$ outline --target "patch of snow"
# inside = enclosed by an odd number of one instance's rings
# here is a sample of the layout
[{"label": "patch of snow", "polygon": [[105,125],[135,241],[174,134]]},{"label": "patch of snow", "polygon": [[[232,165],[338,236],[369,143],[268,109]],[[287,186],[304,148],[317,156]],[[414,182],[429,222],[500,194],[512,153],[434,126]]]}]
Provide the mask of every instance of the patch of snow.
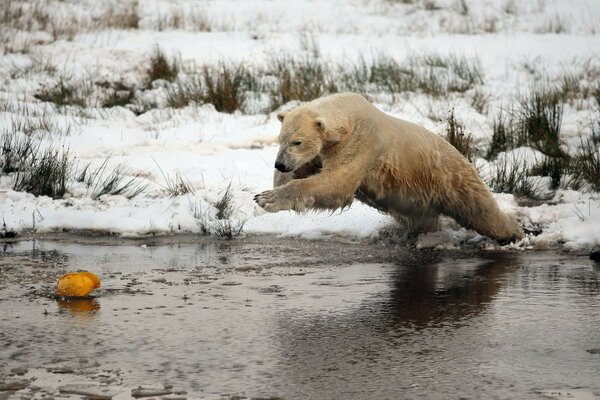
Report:
[{"label": "patch of snow", "polygon": [[[20,32],[5,39],[14,48],[28,44],[28,52],[4,52],[0,59],[0,131],[7,132],[24,116],[54,124],[63,134],[53,137],[39,130],[42,146],[66,146],[77,158],[77,170],[98,168],[106,161],[108,170],[122,163],[142,183],[148,185],[145,193],[130,200],[122,196],[103,196],[93,201],[84,183],[74,183],[69,194],[58,201],[13,191],[11,177],[0,176],[0,215],[9,230],[35,229],[39,232],[84,229],[129,235],[202,232],[202,218],[215,219],[215,205],[230,185],[233,195],[233,218],[249,234],[275,234],[315,238],[333,234],[372,239],[385,227],[394,223],[393,219],[357,202],[344,212],[297,214],[289,211],[270,215],[257,208],[252,200],[254,194],[270,188],[279,128],[275,113],[229,114],[217,112],[212,105],[193,105],[180,109],[165,108],[165,85],[156,83],[143,95],[162,106],[137,116],[126,108],[76,110],[68,108],[60,110],[41,103],[32,95],[42,87],[57,85],[59,75],[81,80],[143,83],[150,56],[157,44],[166,55],[179,58],[182,68],[232,61],[265,68],[274,54],[316,55],[331,66],[373,59],[383,53],[399,61],[426,54],[457,55],[480,60],[486,83],[479,88],[487,97],[489,112],[483,115],[472,106],[473,90],[438,99],[413,92],[391,100],[382,94],[375,105],[392,115],[413,121],[437,133],[443,133],[445,118],[452,107],[478,145],[485,146],[491,135],[496,112],[510,104],[516,94],[525,93],[531,82],[569,72],[597,85],[600,48],[596,21],[600,18],[600,3],[593,0],[519,1],[487,0],[468,3],[468,10],[461,10],[457,1],[435,0],[436,10],[427,10],[423,2],[355,1],[328,2],[323,0],[290,2],[281,0],[223,1],[141,1],[139,8],[140,29],[96,29],[82,25],[71,40],[55,40],[46,32]],[[600,245],[600,201],[597,194],[559,190],[549,204],[520,208],[512,195],[495,194],[502,210],[517,216],[529,230],[542,230],[538,236],[530,235],[519,246],[541,248],[562,246],[565,250],[579,251]],[[569,152],[579,143],[581,133],[590,135],[590,104],[568,103],[563,118],[563,137]],[[442,231],[421,237],[419,247],[449,248],[464,242],[481,243],[481,236],[447,225]],[[477,161],[483,177],[489,177],[502,159],[509,163],[523,160],[529,168],[544,157],[532,148],[520,148],[501,154],[496,162]],[[56,15],[72,15],[89,22],[102,11],[97,3],[89,0],[75,3],[58,2]],[[195,191],[170,198],[167,179],[179,172]],[[161,17],[179,12],[186,18],[181,27],[156,28]],[[191,14],[207,19],[211,31],[200,31],[191,24]],[[58,70],[54,73],[44,72],[40,61],[51,62]],[[254,99],[248,110],[261,110],[263,99]]]}]

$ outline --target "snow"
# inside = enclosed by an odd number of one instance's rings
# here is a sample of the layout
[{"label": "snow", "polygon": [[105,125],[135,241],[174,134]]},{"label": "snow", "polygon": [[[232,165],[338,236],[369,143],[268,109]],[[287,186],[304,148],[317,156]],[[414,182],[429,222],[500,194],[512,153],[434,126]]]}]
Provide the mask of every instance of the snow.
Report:
[{"label": "snow", "polygon": [[[315,238],[336,234],[359,239],[376,238],[382,230],[394,225],[392,218],[357,202],[347,210],[330,213],[266,213],[253,203],[253,195],[271,187],[279,124],[274,113],[218,113],[212,105],[193,105],[180,109],[164,108],[160,84],[146,94],[162,106],[137,116],[125,108],[87,110],[84,114],[73,110],[61,111],[43,105],[32,95],[44,85],[56,85],[57,77],[38,70],[41,60],[55,64],[61,73],[76,78],[141,83],[150,53],[158,45],[165,54],[178,58],[184,67],[233,61],[261,67],[272,54],[309,52],[306,42],[312,42],[323,60],[340,63],[372,58],[384,53],[401,60],[424,54],[451,54],[479,60],[487,78],[481,89],[490,97],[490,109],[497,110],[526,88],[537,75],[553,77],[570,70],[576,73],[600,68],[600,42],[595,22],[600,18],[600,3],[594,0],[513,1],[507,0],[466,1],[470,10],[463,16],[458,8],[461,2],[437,0],[437,10],[425,10],[419,2],[365,1],[201,1],[139,1],[140,28],[127,30],[110,28],[82,29],[70,39],[54,39],[43,31],[20,32],[2,40],[15,49],[27,43],[28,51],[4,51],[0,58],[0,131],[5,132],[12,124],[25,118],[50,121],[71,132],[57,136],[44,135],[43,146],[62,144],[76,156],[80,167],[88,163],[95,169],[107,160],[108,170],[124,162],[132,175],[148,186],[143,194],[133,198],[105,195],[94,201],[82,183],[73,183],[67,197],[55,200],[12,190],[12,179],[0,177],[0,215],[7,230],[47,232],[66,230],[86,230],[131,235],[201,232],[203,224],[214,222],[215,204],[230,186],[234,208],[231,219],[247,234],[269,234]],[[501,207],[518,218],[527,229],[542,231],[518,243],[517,248],[561,248],[578,252],[600,245],[600,199],[597,192],[558,191],[545,204],[519,207],[511,194],[495,194]],[[478,143],[484,144],[491,135],[494,111],[484,116],[471,107],[467,94],[435,99],[415,93],[390,102],[382,101],[376,105],[388,113],[412,121],[440,134],[444,123],[431,117],[432,111],[441,120],[452,106]],[[567,145],[576,146],[582,133],[589,133],[589,110],[584,107],[568,103],[563,119],[563,137]],[[423,237],[421,247],[446,247],[470,241],[479,242],[479,236],[446,222],[437,238]],[[195,31],[188,19],[181,27],[156,28],[161,17],[182,11],[184,18],[195,13],[213,24],[210,32]],[[99,13],[100,4],[91,1],[58,3],[57,13],[72,13],[86,20]],[[189,183],[195,192],[171,197],[165,187],[177,171]],[[520,148],[500,157],[525,159],[533,163],[542,156],[533,149]],[[482,162],[482,175],[495,168],[493,163]],[[560,21],[565,31],[557,33],[550,27]],[[599,75],[585,75],[597,84]]]}]

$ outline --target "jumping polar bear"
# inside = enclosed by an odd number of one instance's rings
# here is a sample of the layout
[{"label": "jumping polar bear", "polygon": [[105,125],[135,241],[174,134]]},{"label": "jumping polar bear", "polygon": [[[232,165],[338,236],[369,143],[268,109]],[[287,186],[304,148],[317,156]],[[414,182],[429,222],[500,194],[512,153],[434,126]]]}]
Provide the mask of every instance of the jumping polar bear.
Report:
[{"label": "jumping polar bear", "polygon": [[516,241],[524,236],[517,222],[503,213],[471,163],[443,138],[415,124],[389,116],[375,107],[359,94],[343,93],[320,98],[278,115],[282,125],[279,137],[280,147],[275,163],[274,188],[254,196],[259,206],[270,212],[285,210],[304,211],[310,209],[324,209],[333,210],[349,206],[355,198],[392,216],[406,224],[410,235],[436,229],[439,214],[453,217],[460,225],[502,242]]}]

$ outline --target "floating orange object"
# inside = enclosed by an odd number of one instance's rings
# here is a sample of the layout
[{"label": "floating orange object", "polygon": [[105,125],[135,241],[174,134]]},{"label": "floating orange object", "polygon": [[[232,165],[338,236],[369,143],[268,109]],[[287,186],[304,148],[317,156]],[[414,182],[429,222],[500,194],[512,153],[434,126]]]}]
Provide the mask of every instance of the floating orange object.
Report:
[{"label": "floating orange object", "polygon": [[78,272],[74,273],[69,273],[59,278],[56,289],[56,293],[58,296],[73,297],[81,297],[89,295],[92,291],[100,286],[100,279],[94,274],[90,272]]}]

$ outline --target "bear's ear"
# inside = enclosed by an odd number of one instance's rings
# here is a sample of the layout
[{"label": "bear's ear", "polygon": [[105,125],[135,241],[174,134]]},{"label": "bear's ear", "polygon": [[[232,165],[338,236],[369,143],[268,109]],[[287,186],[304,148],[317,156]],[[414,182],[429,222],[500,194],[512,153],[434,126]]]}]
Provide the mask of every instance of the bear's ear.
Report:
[{"label": "bear's ear", "polygon": [[325,132],[326,128],[325,120],[321,117],[319,117],[315,119],[315,125],[321,132]]},{"label": "bear's ear", "polygon": [[287,114],[287,111],[282,111],[277,114],[278,121],[283,122],[284,119],[286,114]]},{"label": "bear's ear", "polygon": [[317,117],[314,122],[316,127],[322,134],[326,141],[333,142],[338,142],[342,140],[345,133],[345,130],[341,128],[330,127],[323,117]]}]

